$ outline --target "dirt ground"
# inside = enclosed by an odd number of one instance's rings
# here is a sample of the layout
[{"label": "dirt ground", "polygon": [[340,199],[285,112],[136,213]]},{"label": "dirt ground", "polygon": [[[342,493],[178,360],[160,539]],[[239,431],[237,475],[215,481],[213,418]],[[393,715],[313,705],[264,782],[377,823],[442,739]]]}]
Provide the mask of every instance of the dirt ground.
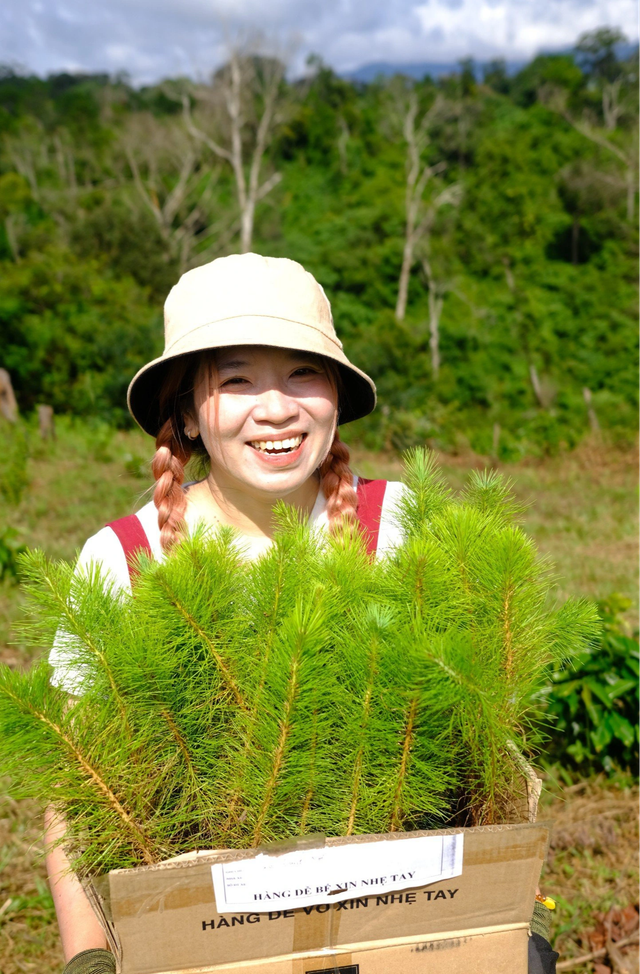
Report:
[{"label": "dirt ground", "polygon": [[[629,782],[595,779],[566,787],[549,783],[539,811],[539,820],[553,822],[551,842],[541,881],[541,891],[557,900],[552,929],[553,945],[560,955],[558,970],[571,970],[579,974],[638,974],[638,788]],[[596,953],[594,957],[581,964],[576,963],[577,958]]]}]

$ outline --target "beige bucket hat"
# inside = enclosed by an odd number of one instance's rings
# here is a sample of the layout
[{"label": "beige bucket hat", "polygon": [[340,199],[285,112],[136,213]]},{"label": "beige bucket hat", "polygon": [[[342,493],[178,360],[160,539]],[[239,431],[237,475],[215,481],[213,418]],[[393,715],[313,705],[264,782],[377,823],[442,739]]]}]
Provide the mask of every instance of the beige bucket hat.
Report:
[{"label": "beige bucket hat", "polygon": [[349,362],[334,329],[330,304],[322,288],[311,274],[295,261],[249,253],[220,258],[185,273],[171,291],[165,303],[165,346],[163,354],[140,369],[129,385],[128,403],[131,414],[144,431],[155,436],[161,424],[159,412],[159,395],[170,364],[179,357],[210,349],[238,345],[258,345],[307,351],[326,357],[338,365],[343,383],[343,389],[339,406],[339,423],[347,423],[370,413],[376,405],[376,387],[369,377]]}]

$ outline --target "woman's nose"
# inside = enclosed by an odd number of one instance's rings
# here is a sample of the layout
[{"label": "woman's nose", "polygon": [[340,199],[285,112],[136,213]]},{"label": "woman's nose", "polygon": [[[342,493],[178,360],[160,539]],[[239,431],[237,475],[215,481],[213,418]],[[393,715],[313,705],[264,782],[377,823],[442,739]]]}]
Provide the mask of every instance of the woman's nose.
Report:
[{"label": "woman's nose", "polygon": [[274,424],[282,424],[297,417],[299,410],[295,399],[276,388],[272,388],[261,393],[258,397],[253,410],[253,417],[256,421],[267,422]]}]

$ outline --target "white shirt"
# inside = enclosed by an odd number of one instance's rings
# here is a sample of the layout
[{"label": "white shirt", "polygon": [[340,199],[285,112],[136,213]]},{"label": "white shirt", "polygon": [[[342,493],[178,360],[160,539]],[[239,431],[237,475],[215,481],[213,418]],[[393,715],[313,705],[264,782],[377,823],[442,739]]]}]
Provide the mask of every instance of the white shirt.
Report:
[{"label": "white shirt", "polygon": [[[76,563],[76,572],[83,572],[91,565],[98,566],[106,580],[112,583],[116,591],[131,592],[131,585],[129,571],[123,548],[114,531],[109,527],[104,527],[86,541]],[[49,654],[49,662],[53,668],[51,683],[71,693],[77,693],[81,685],[81,672],[74,664],[73,639],[59,629]],[[405,488],[401,482],[388,482],[382,506],[376,557],[381,557],[390,552],[401,543],[402,535],[395,516],[396,506]],[[161,549],[157,510],[152,500],[136,512],[147,537],[153,558],[159,561],[164,561],[165,552]],[[240,535],[238,540],[244,555],[251,559],[257,558],[272,546],[271,538]],[[309,518],[309,526],[316,531],[323,532],[329,529],[325,495],[320,490]],[[354,488],[357,488],[358,478],[354,476]]]}]

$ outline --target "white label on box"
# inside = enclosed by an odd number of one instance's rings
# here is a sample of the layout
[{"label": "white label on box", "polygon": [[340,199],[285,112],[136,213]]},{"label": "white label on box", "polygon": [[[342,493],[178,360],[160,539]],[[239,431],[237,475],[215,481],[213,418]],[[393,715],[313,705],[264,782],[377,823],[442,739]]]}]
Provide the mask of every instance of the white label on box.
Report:
[{"label": "white label on box", "polygon": [[221,913],[262,912],[307,907],[392,892],[427,885],[461,875],[463,856],[463,833],[453,835],[412,837],[296,851],[279,855],[258,854],[255,858],[213,865],[212,872],[217,911]]}]

